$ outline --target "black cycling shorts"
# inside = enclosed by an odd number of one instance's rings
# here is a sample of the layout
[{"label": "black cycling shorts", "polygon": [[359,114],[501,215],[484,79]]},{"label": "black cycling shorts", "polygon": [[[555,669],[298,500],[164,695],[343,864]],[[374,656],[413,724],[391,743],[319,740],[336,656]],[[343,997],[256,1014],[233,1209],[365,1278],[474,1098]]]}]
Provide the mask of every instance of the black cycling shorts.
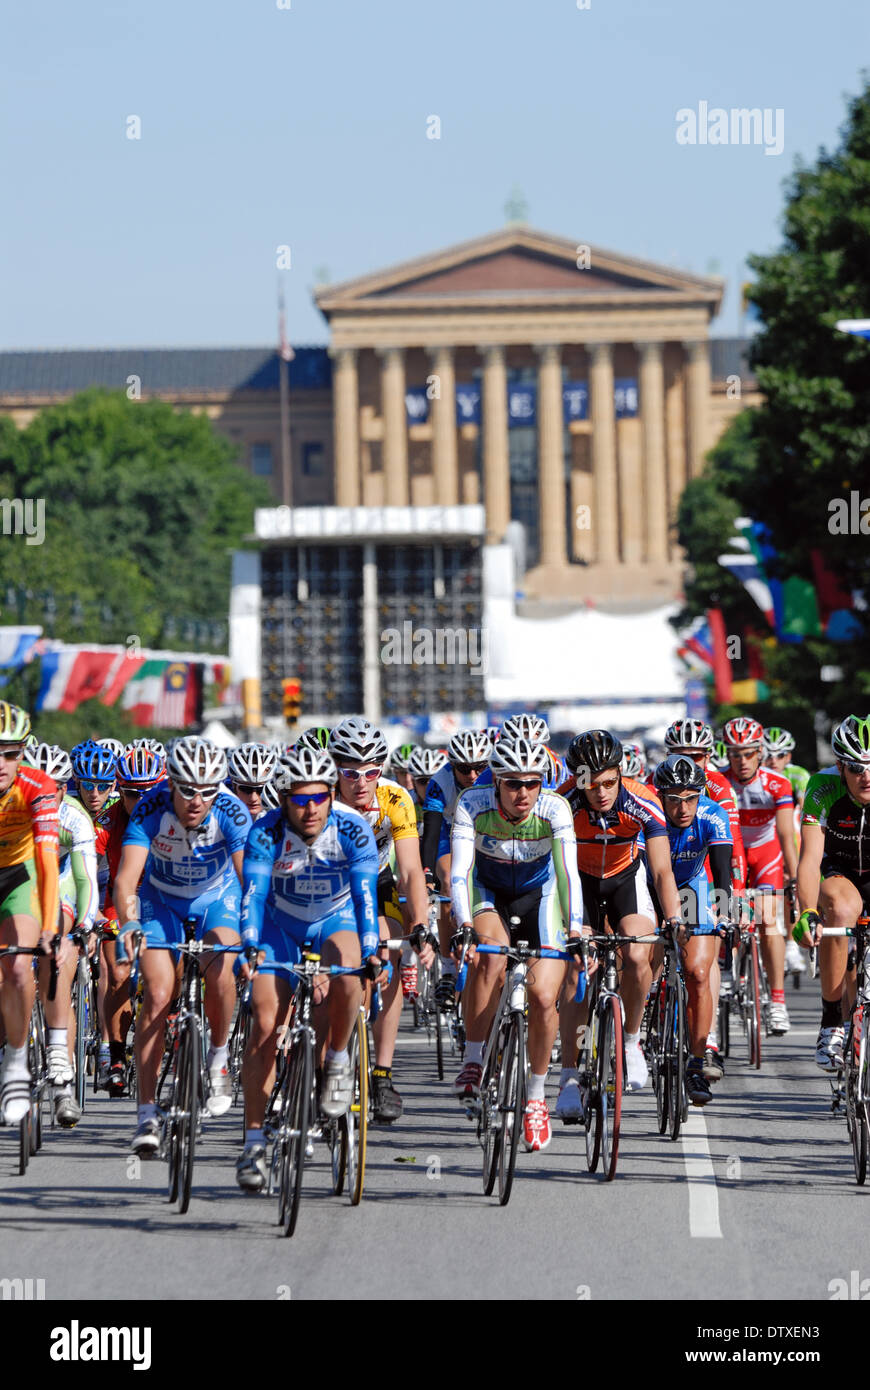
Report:
[{"label": "black cycling shorts", "polygon": [[612,930],[617,934],[620,921],[626,916],[639,914],[649,918],[652,923],[656,923],[656,910],[652,901],[647,881],[645,864],[639,857],[630,867],[616,875],[602,879],[580,872],[584,906],[584,919],[596,933],[603,931],[606,917]]}]

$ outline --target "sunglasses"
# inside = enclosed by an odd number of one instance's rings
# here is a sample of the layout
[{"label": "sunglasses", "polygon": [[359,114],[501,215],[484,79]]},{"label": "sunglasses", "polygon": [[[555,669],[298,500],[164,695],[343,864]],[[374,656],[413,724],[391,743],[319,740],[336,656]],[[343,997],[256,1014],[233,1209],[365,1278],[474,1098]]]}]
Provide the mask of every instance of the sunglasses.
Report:
[{"label": "sunglasses", "polygon": [[133,797],[137,798],[141,796],[146,788],[134,787],[119,787],[120,794],[125,797]]},{"label": "sunglasses", "polygon": [[856,776],[859,776],[866,773],[870,773],[870,764],[866,763],[861,763],[850,761],[843,761],[843,766],[845,770]]},{"label": "sunglasses", "polygon": [[262,794],[263,790],[263,784],[251,784],[239,782],[233,782],[233,788],[237,793],[250,794]]},{"label": "sunglasses", "polygon": [[313,802],[317,806],[319,806],[329,799],[330,793],[326,790],[325,792],[300,794],[282,793],[283,800],[290,803],[298,808],[303,809]]},{"label": "sunglasses", "polygon": [[375,768],[362,770],[358,769],[343,768],[339,767],[338,770],[340,776],[353,782],[363,779],[368,782],[376,780],[381,776],[381,768]]},{"label": "sunglasses", "polygon": [[106,781],[105,780],[79,779],[78,784],[79,789],[84,791],[91,792],[95,791],[102,792],[107,792],[114,786],[114,779]]},{"label": "sunglasses", "polygon": [[761,751],[759,748],[740,749],[728,748],[727,753],[730,760],[737,760],[743,758],[750,758]]},{"label": "sunglasses", "polygon": [[452,762],[453,770],[461,775],[468,775],[472,773],[480,773],[487,767],[488,763],[481,763],[471,764],[460,762]]},{"label": "sunglasses", "polygon": [[525,780],[513,778],[501,778],[503,784],[512,791],[517,792],[524,789],[533,790],[540,789],[542,783],[540,779],[530,780]]},{"label": "sunglasses", "polygon": [[619,784],[619,777],[613,777],[588,787],[584,787],[582,778],[578,779],[574,778],[576,783],[580,789],[591,791],[611,790]]},{"label": "sunglasses", "polygon": [[664,793],[664,799],[670,803],[678,805],[685,803],[691,803],[699,800],[700,793],[692,793],[684,795],[673,793]]},{"label": "sunglasses", "polygon": [[20,758],[23,752],[23,746],[16,749],[0,749],[0,758],[5,760],[14,761]]},{"label": "sunglasses", "polygon": [[175,782],[173,785],[175,791],[186,801],[190,801],[200,795],[204,801],[211,801],[217,796],[220,790],[220,786],[208,787],[200,787]]}]

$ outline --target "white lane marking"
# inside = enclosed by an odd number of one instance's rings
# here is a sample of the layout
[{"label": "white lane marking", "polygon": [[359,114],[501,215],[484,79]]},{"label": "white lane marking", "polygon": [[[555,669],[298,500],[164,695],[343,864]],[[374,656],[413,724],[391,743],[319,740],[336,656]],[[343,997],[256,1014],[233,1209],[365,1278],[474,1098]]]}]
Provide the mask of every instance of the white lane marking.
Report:
[{"label": "white lane marking", "polygon": [[691,1237],[704,1238],[723,1238],[719,1220],[719,1207],[715,1173],[709,1146],[706,1126],[701,1108],[692,1107],[681,1131],[683,1154],[689,1189],[689,1220]]}]

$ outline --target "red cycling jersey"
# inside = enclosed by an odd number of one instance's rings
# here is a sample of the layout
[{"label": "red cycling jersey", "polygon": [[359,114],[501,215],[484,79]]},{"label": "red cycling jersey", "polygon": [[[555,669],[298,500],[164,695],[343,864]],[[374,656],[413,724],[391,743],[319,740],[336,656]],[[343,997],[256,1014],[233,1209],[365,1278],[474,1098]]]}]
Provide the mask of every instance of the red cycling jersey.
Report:
[{"label": "red cycling jersey", "polygon": [[108,877],[103,907],[103,917],[117,922],[117,912],[113,903],[113,888],[121,857],[123,839],[129,820],[122,797],[99,815],[97,819],[95,840],[97,856],[105,855],[108,866]]},{"label": "red cycling jersey", "polygon": [[[732,880],[735,888],[742,889],[746,881],[746,856],[741,831],[740,814],[735,794],[727,777],[716,769],[705,769],[706,782],[705,793],[710,799],[724,807],[728,816],[733,841],[732,858]],[[707,870],[708,879],[713,882],[708,865]]]}]

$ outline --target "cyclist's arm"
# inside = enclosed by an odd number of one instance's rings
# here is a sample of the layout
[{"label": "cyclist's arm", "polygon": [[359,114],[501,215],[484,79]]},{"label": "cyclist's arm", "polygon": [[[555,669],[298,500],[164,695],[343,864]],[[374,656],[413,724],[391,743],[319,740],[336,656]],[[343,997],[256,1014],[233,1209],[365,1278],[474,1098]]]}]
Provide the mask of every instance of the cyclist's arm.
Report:
[{"label": "cyclist's arm", "polygon": [[787,805],[778,806],[776,810],[776,830],[783,853],[785,863],[786,877],[792,879],[796,876],[797,867],[794,835],[793,802],[789,801]]},{"label": "cyclist's arm", "polygon": [[730,843],[718,842],[710,845],[708,852],[708,857],[712,878],[713,886],[717,893],[726,895],[719,901],[725,901],[730,895],[732,884],[731,870],[732,862],[732,847]]},{"label": "cyclist's arm", "polygon": [[235,850],[231,855],[231,859],[240,884],[244,882],[244,863],[245,853],[244,849]]},{"label": "cyclist's arm", "polygon": [[128,843],[123,846],[120,864],[114,885],[113,896],[114,903],[122,929],[126,924],[138,922],[138,887],[148,856],[148,848],[143,845]]},{"label": "cyclist's arm", "polygon": [[648,868],[651,872],[659,902],[666,918],[681,918],[681,904],[672,869],[669,842],[667,835],[647,835],[646,850]]},{"label": "cyclist's arm", "polygon": [[473,822],[460,797],[457,805],[451,834],[451,897],[453,914],[457,927],[472,923],[470,878],[474,864],[475,843]]},{"label": "cyclist's arm", "polygon": [[55,935],[59,929],[60,896],[59,891],[59,831],[57,806],[53,794],[40,793],[32,802],[32,829],[39,901],[41,909],[43,935]]},{"label": "cyclist's arm", "polygon": [[824,852],[825,832],[820,825],[810,823],[804,818],[801,831],[801,849],[797,872],[798,913],[808,910],[817,910],[820,884],[821,865]]},{"label": "cyclist's arm", "polygon": [[566,802],[564,817],[554,821],[553,832],[552,855],[563,921],[567,933],[571,936],[581,936],[583,927],[583,896],[578,867],[576,838],[571,811]]},{"label": "cyclist's arm", "polygon": [[97,877],[97,857],[92,845],[81,844],[71,849],[69,867],[75,886],[76,907],[75,922],[77,926],[92,926],[96,915],[99,896]]},{"label": "cyclist's arm", "polygon": [[361,956],[363,961],[378,951],[380,939],[377,916],[377,867],[376,859],[374,865],[361,862],[350,866],[349,876],[351,895],[354,905],[361,948]]},{"label": "cyclist's arm", "polygon": [[428,899],[419,850],[419,840],[415,834],[413,838],[404,838],[394,841],[399,892],[405,897],[411,924],[426,923],[428,915]]},{"label": "cyclist's arm", "polygon": [[273,837],[265,833],[263,827],[254,827],[250,832],[243,854],[243,865],[242,882],[243,888],[240,918],[240,931],[244,947],[258,946],[260,938],[265,905],[271,888],[275,846]]},{"label": "cyclist's arm", "polygon": [[423,867],[434,873],[438,846],[443,818],[442,810],[424,809],[423,820],[423,830],[420,845],[420,854]]}]

